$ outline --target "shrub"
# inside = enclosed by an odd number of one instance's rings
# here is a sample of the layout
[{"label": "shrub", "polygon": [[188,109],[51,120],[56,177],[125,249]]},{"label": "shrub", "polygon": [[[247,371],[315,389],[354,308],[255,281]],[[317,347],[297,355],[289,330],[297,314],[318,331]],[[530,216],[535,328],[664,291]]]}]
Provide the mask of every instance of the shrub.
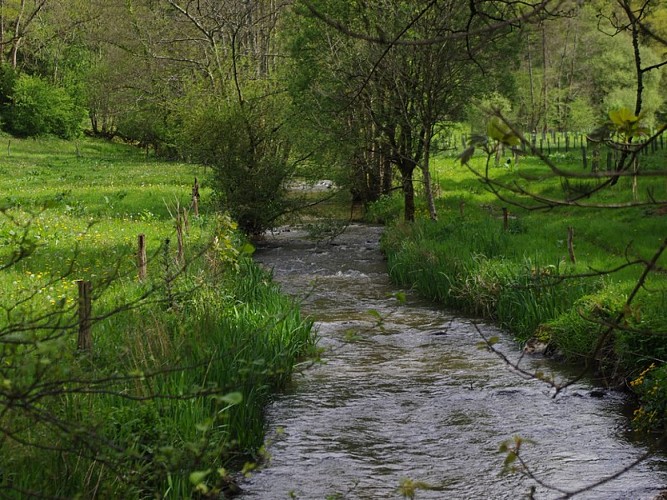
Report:
[{"label": "shrub", "polygon": [[183,106],[180,112],[181,125],[177,139],[178,148],[184,157],[213,167],[213,184],[219,206],[237,221],[241,230],[248,234],[259,234],[265,230],[274,227],[278,218],[289,210],[292,205],[287,196],[287,183],[294,173],[294,166],[289,159],[290,144],[281,129],[280,121],[280,104],[268,98],[251,106],[247,102],[245,107],[233,102],[200,102],[191,107]]},{"label": "shrub", "polygon": [[75,137],[80,133],[82,124],[85,117],[85,110],[63,89],[52,85],[38,76],[20,75],[16,80],[14,84],[10,103],[5,111],[5,116],[9,132],[19,136],[34,136],[52,134],[67,139]]},{"label": "shrub", "polygon": [[402,201],[402,197],[398,195],[383,195],[376,201],[370,204],[369,204],[365,219],[375,223],[384,224],[394,220],[398,220],[403,211]]}]

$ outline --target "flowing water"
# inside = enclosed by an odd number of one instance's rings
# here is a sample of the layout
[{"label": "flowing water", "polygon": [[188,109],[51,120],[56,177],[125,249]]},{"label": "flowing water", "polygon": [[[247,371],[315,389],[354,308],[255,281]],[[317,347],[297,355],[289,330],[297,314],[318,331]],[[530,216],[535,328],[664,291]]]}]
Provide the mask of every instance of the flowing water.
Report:
[{"label": "flowing water", "polygon": [[[545,384],[524,380],[495,354],[479,348],[480,337],[472,321],[408,295],[404,301],[389,281],[378,245],[381,228],[356,224],[328,245],[308,241],[302,231],[292,230],[273,235],[257,251],[257,261],[274,270],[274,276],[286,292],[302,299],[304,313],[315,317],[323,361],[296,375],[292,388],[277,397],[268,410],[267,450],[270,457],[264,466],[241,484],[244,499],[368,499],[403,498],[400,485],[412,480],[416,499],[525,499],[534,486],[536,498],[558,498],[564,494],[546,486],[569,491],[587,486],[628,466],[646,451],[643,446],[628,439],[627,417],[623,416],[624,395],[600,390],[583,381],[554,399]],[[608,483],[579,495],[575,498],[624,499],[653,499],[667,486],[667,465],[663,457],[654,456]],[[518,435],[524,439],[520,454],[542,484],[519,474],[500,475],[505,455],[498,452],[499,444]],[[511,339],[489,325],[480,326],[485,334],[501,336],[497,349],[516,361],[521,352]],[[521,365],[566,375],[561,368],[544,359],[524,359]]]}]

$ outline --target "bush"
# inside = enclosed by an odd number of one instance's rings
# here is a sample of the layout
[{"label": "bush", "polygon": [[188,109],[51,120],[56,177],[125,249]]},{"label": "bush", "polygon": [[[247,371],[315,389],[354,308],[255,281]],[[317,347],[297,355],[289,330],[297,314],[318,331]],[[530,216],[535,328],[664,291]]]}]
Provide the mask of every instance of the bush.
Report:
[{"label": "bush", "polygon": [[367,210],[366,219],[375,223],[384,224],[394,220],[398,220],[403,211],[402,197],[396,194],[397,195],[383,195],[376,201],[370,204]]},{"label": "bush", "polygon": [[619,327],[615,328],[604,349],[597,354],[600,362],[611,361],[629,371],[646,364],[651,360],[667,358],[667,348],[664,344],[664,335],[660,333],[664,331],[666,321],[664,307],[660,296],[647,293],[640,293],[629,308],[626,303],[628,288],[608,284],[596,293],[582,296],[570,310],[548,324],[553,340],[560,350],[572,357],[592,354],[602,333],[608,329],[606,325],[615,323],[617,318],[621,318]]},{"label": "bush", "polygon": [[193,107],[183,105],[180,118],[181,124],[177,140],[179,151],[185,157],[213,168],[213,185],[220,207],[231,215],[246,234],[258,234],[275,226],[277,219],[293,206],[287,196],[287,183],[294,173],[294,166],[289,160],[290,144],[280,128],[280,103],[267,99],[243,106],[233,102],[200,101]]},{"label": "bush", "polygon": [[25,137],[52,134],[67,139],[75,137],[80,133],[82,124],[85,117],[85,110],[63,89],[52,85],[38,76],[20,75],[16,80],[14,84],[10,103],[5,111],[5,115],[8,131],[16,135]]}]

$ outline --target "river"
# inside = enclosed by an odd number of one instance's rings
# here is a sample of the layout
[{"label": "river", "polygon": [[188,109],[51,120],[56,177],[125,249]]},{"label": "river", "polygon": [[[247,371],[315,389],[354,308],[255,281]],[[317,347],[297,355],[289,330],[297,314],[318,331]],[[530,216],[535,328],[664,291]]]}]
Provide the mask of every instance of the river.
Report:
[{"label": "river", "polygon": [[[380,227],[353,224],[330,244],[310,242],[302,229],[286,230],[267,237],[256,253],[256,260],[271,269],[285,292],[301,299],[303,312],[315,318],[323,360],[295,376],[292,386],[274,399],[267,412],[267,462],[242,483],[242,499],[399,499],[412,492],[415,499],[512,499],[533,497],[547,499],[563,497],[563,492],[583,488],[628,466],[646,451],[645,444],[632,439],[623,410],[624,394],[601,390],[589,381],[579,382],[555,398],[546,384],[522,378],[495,354],[478,346],[481,339],[473,321],[424,301],[391,285],[379,247]],[[667,487],[667,462],[664,456],[653,456],[614,480],[575,496],[590,499],[653,499]],[[498,452],[501,442],[522,437],[521,456],[536,478],[520,474],[501,474],[506,454]],[[501,337],[496,348],[514,361],[520,357],[520,347],[492,325],[479,324],[485,335]],[[522,366],[566,377],[565,369],[549,360],[537,358],[522,360]]]}]

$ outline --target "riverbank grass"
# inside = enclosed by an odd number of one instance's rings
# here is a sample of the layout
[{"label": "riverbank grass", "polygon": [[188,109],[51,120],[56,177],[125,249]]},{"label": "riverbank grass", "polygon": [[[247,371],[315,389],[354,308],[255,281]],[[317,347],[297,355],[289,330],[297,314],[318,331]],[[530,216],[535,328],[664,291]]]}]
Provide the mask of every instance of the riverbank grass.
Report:
[{"label": "riverbank grass", "polygon": [[[533,336],[550,345],[550,349],[570,360],[585,362],[594,361],[600,375],[614,385],[635,379],[653,362],[654,379],[658,379],[667,358],[667,343],[663,333],[667,331],[667,255],[662,254],[643,286],[635,290],[647,263],[655,256],[665,237],[665,216],[659,207],[602,209],[572,206],[546,211],[530,211],[500,200],[454,157],[442,156],[434,160],[434,176],[438,181],[438,222],[429,221],[426,206],[418,207],[415,224],[400,223],[401,200],[397,197],[384,199],[371,208],[370,214],[375,220],[392,221],[382,241],[392,278],[402,285],[413,287],[425,296],[472,315],[492,320],[513,334],[520,346]],[[550,175],[547,168],[536,158],[521,158],[519,167],[491,167],[491,176],[499,182],[520,184],[545,197],[567,198],[571,192],[582,187]],[[582,203],[590,205],[626,202],[633,199],[667,199],[664,179],[640,178],[634,195],[631,179],[620,179],[617,185]],[[564,169],[581,169],[575,156],[559,153],[551,159]],[[658,404],[656,421],[666,420],[665,406]],[[662,168],[664,158],[649,158],[653,168]],[[573,254],[568,247],[568,227],[573,229]],[[473,159],[473,167],[484,169],[484,158]],[[527,201],[508,193],[513,202]],[[630,305],[626,304],[628,297],[636,293]],[[640,395],[646,399],[648,389]]]},{"label": "riverbank grass", "polygon": [[[300,316],[298,306],[281,294],[267,273],[257,268],[249,258],[253,248],[236,232],[233,220],[213,212],[202,167],[153,161],[132,147],[88,139],[73,143],[51,139],[22,141],[7,138],[7,154],[0,155],[1,189],[0,255],[3,316],[0,320],[0,425],[5,436],[0,445],[0,487],[3,497],[20,498],[30,495],[57,497],[146,497],[183,498],[198,494],[214,495],[234,489],[232,476],[260,458],[264,434],[263,410],[272,392],[287,384],[298,362],[313,351],[312,324]],[[77,350],[79,323],[78,279],[92,283],[92,349]],[[138,234],[144,234],[147,248],[147,277],[139,280],[137,266]],[[200,214],[183,213],[191,204],[191,191],[195,176],[202,182]],[[183,256],[179,255],[178,224],[182,228]]]}]

